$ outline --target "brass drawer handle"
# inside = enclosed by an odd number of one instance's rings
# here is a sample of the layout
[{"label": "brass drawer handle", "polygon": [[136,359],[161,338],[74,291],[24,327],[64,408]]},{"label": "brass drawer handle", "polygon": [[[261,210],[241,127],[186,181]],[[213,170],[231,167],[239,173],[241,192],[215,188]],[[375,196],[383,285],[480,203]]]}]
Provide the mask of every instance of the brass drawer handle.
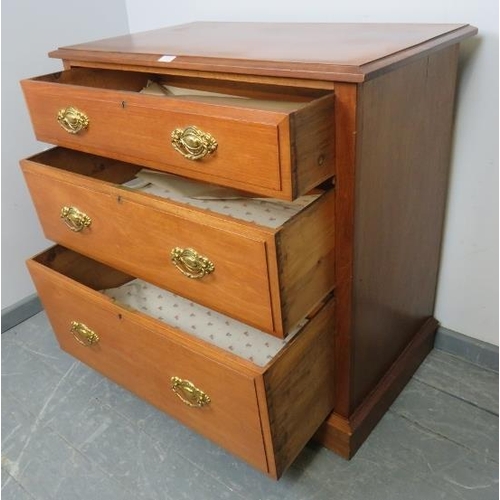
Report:
[{"label": "brass drawer handle", "polygon": [[184,249],[179,247],[174,247],[171,252],[171,258],[172,262],[180,272],[189,278],[196,279],[200,279],[211,273],[215,270],[215,266],[208,258],[201,255],[191,248]]},{"label": "brass drawer handle", "polygon": [[99,335],[89,328],[84,324],[76,321],[72,321],[70,331],[73,335],[76,340],[81,344],[85,346],[89,346],[99,343]]},{"label": "brass drawer handle", "polygon": [[82,131],[88,128],[89,124],[89,119],[86,114],[71,106],[60,110],[57,115],[57,120],[61,127],[69,133],[73,134],[77,134]]},{"label": "brass drawer handle", "polygon": [[85,227],[89,227],[92,223],[92,219],[87,215],[76,208],[72,207],[65,206],[61,208],[60,216],[68,227],[73,231],[76,232],[82,231]]},{"label": "brass drawer handle", "polygon": [[195,407],[200,408],[209,404],[211,401],[210,397],[205,393],[199,389],[195,387],[193,383],[175,376],[171,377],[172,389],[176,395],[180,398],[182,402],[191,407]]},{"label": "brass drawer handle", "polygon": [[201,130],[194,126],[189,126],[183,129],[179,128],[174,129],[171,134],[171,142],[174,149],[183,155],[187,160],[199,160],[210,154],[214,153],[218,146],[217,142],[214,137],[210,134]]}]

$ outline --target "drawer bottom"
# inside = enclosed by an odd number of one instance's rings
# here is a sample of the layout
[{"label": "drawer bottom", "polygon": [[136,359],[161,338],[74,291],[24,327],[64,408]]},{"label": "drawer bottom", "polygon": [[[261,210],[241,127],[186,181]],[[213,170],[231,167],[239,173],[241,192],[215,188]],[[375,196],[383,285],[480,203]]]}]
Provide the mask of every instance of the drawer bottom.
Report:
[{"label": "drawer bottom", "polygon": [[119,287],[101,291],[106,295],[119,304],[125,307],[130,307],[158,320],[187,332],[196,337],[249,361],[258,366],[264,367],[268,363],[289,343],[296,333],[302,329],[307,322],[307,317],[302,321],[283,339],[278,338],[170,292],[137,278]]}]

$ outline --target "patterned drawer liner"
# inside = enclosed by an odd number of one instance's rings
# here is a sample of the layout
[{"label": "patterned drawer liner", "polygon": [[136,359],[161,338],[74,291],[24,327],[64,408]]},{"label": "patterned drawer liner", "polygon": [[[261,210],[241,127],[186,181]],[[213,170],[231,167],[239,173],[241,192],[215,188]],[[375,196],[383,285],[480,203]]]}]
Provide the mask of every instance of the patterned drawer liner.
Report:
[{"label": "patterned drawer liner", "polygon": [[199,208],[233,217],[237,219],[276,229],[293,217],[319,197],[321,193],[306,195],[300,197],[292,202],[285,201],[269,198],[252,198],[237,190],[212,185],[187,179],[170,174],[143,169],[136,174],[136,179],[123,184],[122,186],[149,194],[169,199]]},{"label": "patterned drawer liner", "polygon": [[186,299],[141,280],[137,279],[116,288],[102,290],[102,292],[120,304],[137,310],[161,321],[172,327],[180,329],[211,344],[215,345],[240,357],[248,360],[259,366],[265,366],[289,341],[307,322],[307,318],[300,322],[290,333],[286,339],[280,339]]}]

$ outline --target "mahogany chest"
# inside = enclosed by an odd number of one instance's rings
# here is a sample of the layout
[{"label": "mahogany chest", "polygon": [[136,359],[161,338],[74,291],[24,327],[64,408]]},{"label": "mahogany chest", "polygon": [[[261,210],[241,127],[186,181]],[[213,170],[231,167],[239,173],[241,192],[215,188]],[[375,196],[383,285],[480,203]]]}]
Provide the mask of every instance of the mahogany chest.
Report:
[{"label": "mahogany chest", "polygon": [[347,459],[353,455],[430,350],[437,324],[433,314],[450,153],[459,43],[477,32],[469,25],[433,25],[195,23],[61,48],[49,55],[63,60],[65,70],[21,82],[37,139],[57,146],[20,162],[45,234],[58,245],[28,260],[28,267],[62,349],[272,477],[279,478],[312,436]]}]

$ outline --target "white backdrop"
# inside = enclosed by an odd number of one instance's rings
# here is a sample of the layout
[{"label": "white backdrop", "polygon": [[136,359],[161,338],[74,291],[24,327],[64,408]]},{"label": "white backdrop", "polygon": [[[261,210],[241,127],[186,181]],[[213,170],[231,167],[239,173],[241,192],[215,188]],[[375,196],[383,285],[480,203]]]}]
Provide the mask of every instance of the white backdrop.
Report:
[{"label": "white backdrop", "polygon": [[60,62],[47,59],[46,53],[55,47],[125,33],[134,32],[199,20],[232,21],[341,22],[380,22],[471,23],[479,28],[481,35],[462,44],[460,80],[458,92],[448,207],[436,309],[436,315],[444,327],[498,345],[498,4],[497,0],[422,0],[417,3],[392,0],[341,2],[314,0],[295,2],[254,0],[250,2],[229,2],[225,0],[169,2],[161,0],[119,0],[78,2],[67,0],[45,0],[42,7],[33,0],[9,0],[2,3],[2,164],[2,211],[3,233],[2,258],[2,308],[12,305],[34,291],[24,267],[24,259],[49,245],[43,238],[17,164],[18,159],[41,149],[34,139],[17,81],[21,78],[60,69]]},{"label": "white backdrop", "polygon": [[19,83],[21,79],[61,70],[61,61],[47,58],[47,53],[60,46],[121,34],[128,32],[128,23],[124,0],[88,0],[84,2],[72,0],[4,0],[2,4],[2,309],[12,305],[35,292],[24,262],[29,257],[51,244],[44,238],[18,164],[19,159],[40,151],[46,146],[35,140]]}]

